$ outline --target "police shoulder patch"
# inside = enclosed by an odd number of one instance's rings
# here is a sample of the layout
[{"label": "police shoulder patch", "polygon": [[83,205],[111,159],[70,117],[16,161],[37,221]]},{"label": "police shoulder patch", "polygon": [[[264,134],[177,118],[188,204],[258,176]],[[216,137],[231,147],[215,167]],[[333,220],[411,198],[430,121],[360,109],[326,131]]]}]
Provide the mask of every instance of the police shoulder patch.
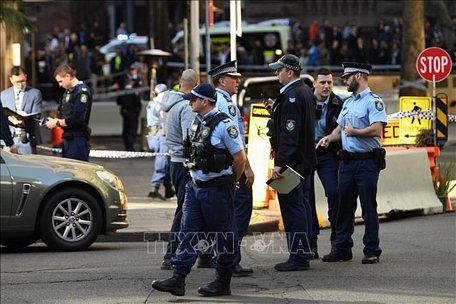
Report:
[{"label": "police shoulder patch", "polygon": [[209,128],[205,127],[204,126],[201,132],[201,134],[202,138],[206,138],[209,134]]},{"label": "police shoulder patch", "polygon": [[375,106],[378,111],[382,111],[384,110],[384,106],[382,101],[378,99],[376,99],[375,102]]},{"label": "police shoulder patch", "polygon": [[290,97],[289,100],[290,103],[293,103],[297,100],[295,99],[297,98],[293,97],[294,98]]},{"label": "police shoulder patch", "polygon": [[86,94],[81,94],[81,95],[80,99],[81,103],[86,103],[88,100],[88,95]]},{"label": "police shoulder patch", "polygon": [[227,131],[230,137],[234,139],[238,137],[239,133],[236,127],[235,126],[231,126],[227,128]]},{"label": "police shoulder patch", "polygon": [[286,129],[289,131],[293,131],[295,128],[296,123],[295,120],[287,120],[286,125]]},{"label": "police shoulder patch", "polygon": [[236,117],[236,110],[234,106],[230,105],[228,107],[229,114],[234,117],[235,115]]}]

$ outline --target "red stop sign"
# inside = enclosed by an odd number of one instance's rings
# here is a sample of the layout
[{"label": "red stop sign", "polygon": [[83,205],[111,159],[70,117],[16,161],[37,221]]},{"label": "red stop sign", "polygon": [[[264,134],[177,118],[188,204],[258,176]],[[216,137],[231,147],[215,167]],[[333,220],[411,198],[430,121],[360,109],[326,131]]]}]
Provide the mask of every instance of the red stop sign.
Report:
[{"label": "red stop sign", "polygon": [[425,80],[430,81],[440,82],[447,78],[451,71],[452,61],[450,55],[443,49],[436,47],[431,47],[422,51],[418,57],[416,63],[416,68],[421,77]]}]

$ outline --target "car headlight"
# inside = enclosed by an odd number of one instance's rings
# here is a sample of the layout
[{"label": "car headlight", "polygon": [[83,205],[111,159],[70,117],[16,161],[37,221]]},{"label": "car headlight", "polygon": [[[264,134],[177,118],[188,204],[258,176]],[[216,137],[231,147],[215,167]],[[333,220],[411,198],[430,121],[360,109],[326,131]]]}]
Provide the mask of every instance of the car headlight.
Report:
[{"label": "car headlight", "polygon": [[123,185],[119,178],[115,175],[107,171],[97,171],[96,173],[99,178],[112,187],[118,190],[123,190]]}]

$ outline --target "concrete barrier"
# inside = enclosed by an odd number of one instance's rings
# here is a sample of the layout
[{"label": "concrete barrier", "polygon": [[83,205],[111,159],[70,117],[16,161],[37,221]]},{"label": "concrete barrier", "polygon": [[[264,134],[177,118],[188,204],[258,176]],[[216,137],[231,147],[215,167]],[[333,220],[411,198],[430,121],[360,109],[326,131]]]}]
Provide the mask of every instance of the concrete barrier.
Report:
[{"label": "concrete barrier", "polygon": [[[443,209],[442,205],[434,192],[427,154],[425,150],[406,150],[402,151],[387,151],[387,168],[380,173],[377,196],[377,209],[379,214],[388,214],[392,212],[412,211],[413,210],[421,211],[425,214],[440,213]],[[327,224],[327,203],[323,188],[317,174],[316,173],[315,183],[317,206],[318,211],[324,220],[319,223],[324,228]],[[358,200],[358,207],[355,216],[361,218],[361,208]]]}]

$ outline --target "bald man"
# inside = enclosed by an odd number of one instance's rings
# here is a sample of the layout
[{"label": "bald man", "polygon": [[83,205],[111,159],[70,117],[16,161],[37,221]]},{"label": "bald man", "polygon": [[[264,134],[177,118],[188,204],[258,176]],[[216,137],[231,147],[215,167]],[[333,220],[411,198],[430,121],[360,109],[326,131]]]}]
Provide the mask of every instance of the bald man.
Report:
[{"label": "bald man", "polygon": [[189,93],[199,82],[199,76],[193,69],[187,69],[182,74],[179,83],[179,91],[168,91],[164,93],[161,104],[164,112],[166,112],[166,143],[169,149],[170,158],[170,166],[171,180],[176,192],[177,200],[177,205],[166,252],[161,268],[164,269],[171,269],[170,259],[175,254],[179,242],[177,236],[180,229],[180,225],[182,217],[182,206],[184,202],[185,192],[185,186],[190,178],[188,171],[183,165],[184,159],[184,140],[196,114],[192,111],[188,101],[182,98],[183,95]]}]

